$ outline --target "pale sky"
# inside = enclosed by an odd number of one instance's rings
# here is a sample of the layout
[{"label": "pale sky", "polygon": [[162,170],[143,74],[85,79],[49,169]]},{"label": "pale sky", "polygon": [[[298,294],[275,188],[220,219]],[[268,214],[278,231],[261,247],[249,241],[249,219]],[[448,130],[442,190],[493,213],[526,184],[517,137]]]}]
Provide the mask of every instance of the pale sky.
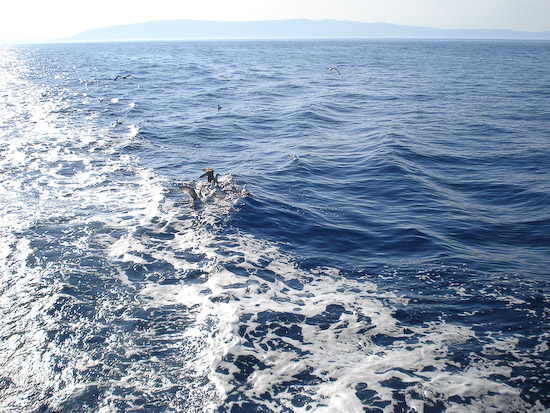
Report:
[{"label": "pale sky", "polygon": [[550,31],[550,0],[156,0],[152,1],[132,0],[95,0],[91,2],[81,2],[77,0],[7,0],[0,7],[0,41],[55,39],[68,37],[89,29],[156,20],[171,20],[184,19],[238,21],[305,18],[318,20],[323,19],[349,20],[364,22],[383,22],[414,26],[427,26],[436,28],[491,29],[510,29],[524,31]]}]

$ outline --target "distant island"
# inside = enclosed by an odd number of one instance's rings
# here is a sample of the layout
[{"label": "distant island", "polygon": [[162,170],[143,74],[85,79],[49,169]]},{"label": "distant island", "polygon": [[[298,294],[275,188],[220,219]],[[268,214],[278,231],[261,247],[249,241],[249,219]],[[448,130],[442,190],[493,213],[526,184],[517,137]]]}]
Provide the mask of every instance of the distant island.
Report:
[{"label": "distant island", "polygon": [[387,23],[366,23],[350,21],[294,19],[295,20],[279,20],[234,22],[187,20],[160,21],[114,26],[89,30],[63,40],[71,42],[159,41],[164,40],[232,39],[351,39],[372,38],[433,39],[531,39],[550,40],[550,31],[538,32],[527,32],[508,30],[498,30],[482,29],[478,30],[460,29],[441,29],[426,27],[404,26]]}]

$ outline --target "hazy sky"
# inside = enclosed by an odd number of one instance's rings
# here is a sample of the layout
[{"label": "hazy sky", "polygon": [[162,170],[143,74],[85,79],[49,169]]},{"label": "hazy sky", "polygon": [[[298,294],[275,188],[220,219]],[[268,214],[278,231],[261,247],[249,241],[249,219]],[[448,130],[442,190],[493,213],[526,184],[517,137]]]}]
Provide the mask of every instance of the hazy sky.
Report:
[{"label": "hazy sky", "polygon": [[92,28],[157,20],[194,19],[201,20],[228,20],[237,21],[300,18],[349,20],[367,22],[386,22],[404,25],[427,26],[439,28],[494,29],[510,29],[526,31],[539,31],[550,30],[550,0],[152,0],[95,0],[91,3],[72,0],[6,0],[0,7],[0,40],[9,41],[20,39],[50,39],[67,37]]}]

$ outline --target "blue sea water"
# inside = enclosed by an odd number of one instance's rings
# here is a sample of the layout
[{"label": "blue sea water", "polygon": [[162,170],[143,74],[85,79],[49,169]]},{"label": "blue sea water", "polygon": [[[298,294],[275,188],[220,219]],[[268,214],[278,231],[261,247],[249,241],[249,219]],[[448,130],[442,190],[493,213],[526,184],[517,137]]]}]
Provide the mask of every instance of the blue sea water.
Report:
[{"label": "blue sea water", "polygon": [[[550,43],[531,41],[248,41],[27,45],[0,48],[0,411],[66,412],[207,412],[337,412],[548,411],[550,407]],[[200,177],[205,167],[220,173],[217,186]],[[193,187],[201,198],[194,202],[179,186]]]}]

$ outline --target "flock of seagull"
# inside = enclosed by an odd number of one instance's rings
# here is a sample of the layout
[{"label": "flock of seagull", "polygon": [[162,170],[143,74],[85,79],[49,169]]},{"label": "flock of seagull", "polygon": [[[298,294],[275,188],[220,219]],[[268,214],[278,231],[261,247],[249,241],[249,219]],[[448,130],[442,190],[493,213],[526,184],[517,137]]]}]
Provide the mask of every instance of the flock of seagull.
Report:
[{"label": "flock of seagull", "polygon": [[[135,79],[134,75],[129,74],[125,74],[127,75],[117,75],[114,79],[115,82],[119,79],[123,79],[124,80],[130,78],[130,77]],[[326,71],[331,71],[329,72],[336,71],[340,77],[341,73],[338,67],[339,66],[332,66],[327,68],[326,67]],[[224,75],[220,75],[220,77],[227,81],[229,81],[233,76],[233,74],[232,74],[228,76]],[[222,106],[218,104],[217,109],[219,112],[222,108]]]},{"label": "flock of seagull", "polygon": [[[214,174],[214,170],[210,168],[203,169],[204,174],[201,175],[200,178],[206,178],[211,187],[214,187],[218,185],[218,180],[219,174]],[[178,187],[184,192],[194,201],[201,199],[199,195],[195,189],[189,186],[183,184]],[[124,75],[117,75],[114,79],[114,81],[121,79],[125,80],[131,77],[135,79],[134,75],[128,74]],[[340,77],[341,73],[338,66],[327,67],[325,70],[331,72],[336,71]],[[224,75],[219,76],[228,82],[233,76],[232,74],[228,76]],[[222,108],[222,106],[218,104],[217,109],[219,112]]]},{"label": "flock of seagull", "polygon": [[[117,75],[114,80],[115,82],[119,79],[126,79],[130,77],[135,78],[133,75],[129,74],[125,75]],[[339,66],[334,66],[326,68],[326,71],[336,71],[340,76],[341,74],[341,73],[338,67]],[[233,74],[232,74],[228,76],[224,75],[220,75],[220,77],[227,81],[229,81],[233,76]]]}]

